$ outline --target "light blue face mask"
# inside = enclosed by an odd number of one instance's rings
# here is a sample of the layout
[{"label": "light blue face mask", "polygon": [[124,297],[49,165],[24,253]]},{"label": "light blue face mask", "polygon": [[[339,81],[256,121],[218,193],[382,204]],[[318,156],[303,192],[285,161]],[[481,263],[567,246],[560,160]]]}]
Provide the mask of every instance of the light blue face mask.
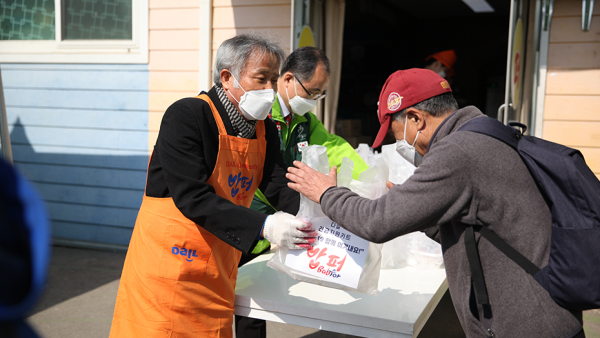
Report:
[{"label": "light blue face mask", "polygon": [[405,159],[417,167],[421,164],[423,156],[417,152],[414,146],[416,143],[420,131],[418,131],[414,141],[412,145],[406,141],[407,116],[407,115],[406,114],[405,122],[404,135],[404,139],[396,141],[396,151]]}]

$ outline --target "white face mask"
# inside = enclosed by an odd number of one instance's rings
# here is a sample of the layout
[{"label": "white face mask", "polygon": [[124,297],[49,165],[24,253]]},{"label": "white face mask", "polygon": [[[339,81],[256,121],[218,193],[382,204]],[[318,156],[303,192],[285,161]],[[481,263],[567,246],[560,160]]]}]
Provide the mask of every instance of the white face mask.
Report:
[{"label": "white face mask", "polygon": [[407,115],[405,121],[404,138],[401,140],[396,140],[396,151],[405,159],[417,167],[421,164],[423,156],[417,152],[414,146],[420,132],[419,130],[412,145],[409,144],[406,139]]},{"label": "white face mask", "polygon": [[439,72],[438,71],[438,75],[439,75],[443,78],[447,77],[446,76],[446,72],[443,70]]},{"label": "white face mask", "polygon": [[286,93],[292,112],[301,116],[315,107],[318,101],[314,100],[306,99],[301,97],[297,94],[296,81],[294,77],[294,81],[295,97],[289,100],[288,90],[286,86]]},{"label": "white face mask", "polygon": [[233,78],[244,92],[239,101],[235,98],[231,92],[230,93],[233,98],[238,102],[240,111],[247,120],[265,120],[269,113],[275,100],[275,93],[273,89],[254,90],[246,92],[241,86],[235,77]]}]

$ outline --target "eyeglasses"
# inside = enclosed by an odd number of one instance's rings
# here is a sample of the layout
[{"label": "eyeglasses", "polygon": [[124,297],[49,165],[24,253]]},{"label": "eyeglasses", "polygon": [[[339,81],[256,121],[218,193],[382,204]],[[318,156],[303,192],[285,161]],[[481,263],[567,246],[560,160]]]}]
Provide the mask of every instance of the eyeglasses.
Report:
[{"label": "eyeglasses", "polygon": [[305,91],[308,94],[308,98],[312,100],[320,100],[326,97],[326,95],[325,93],[317,94],[313,94],[308,91],[303,85],[301,81],[297,78],[295,74],[294,73],[294,77],[301,86]]}]

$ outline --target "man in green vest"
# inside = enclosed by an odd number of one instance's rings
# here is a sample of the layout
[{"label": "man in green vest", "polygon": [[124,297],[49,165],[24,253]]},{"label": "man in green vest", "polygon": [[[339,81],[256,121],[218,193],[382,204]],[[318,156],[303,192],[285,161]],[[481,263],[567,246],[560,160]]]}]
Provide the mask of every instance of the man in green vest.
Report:
[{"label": "man in green vest", "polygon": [[[274,121],[278,129],[280,141],[280,150],[287,166],[291,166],[294,160],[301,161],[303,149],[310,145],[321,145],[326,147],[330,167],[336,166],[339,168],[345,156],[354,162],[353,178],[358,179],[359,174],[369,167],[350,144],[340,137],[329,133],[318,119],[310,110],[316,106],[317,102],[325,97],[330,78],[330,67],[329,60],[323,50],[313,47],[302,47],[292,52],[284,61],[277,84],[277,98],[274,103],[269,117]],[[266,323],[261,320],[236,316],[236,336],[242,338],[266,338]],[[266,200],[261,191],[257,190],[250,208],[271,215],[277,211]],[[266,239],[259,242],[250,255],[242,255],[239,267],[266,251],[270,250],[270,244]]]}]

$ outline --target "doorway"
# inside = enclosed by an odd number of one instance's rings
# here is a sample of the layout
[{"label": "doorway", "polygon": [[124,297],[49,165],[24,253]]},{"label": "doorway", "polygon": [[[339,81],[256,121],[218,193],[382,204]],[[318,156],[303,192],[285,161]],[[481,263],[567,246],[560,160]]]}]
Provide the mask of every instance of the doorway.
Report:
[{"label": "doorway", "polygon": [[501,0],[486,0],[494,12],[476,13],[461,0],[440,0],[418,1],[388,0],[384,1],[360,0],[346,0],[342,70],[336,132],[356,147],[358,142],[371,145],[380,127],[376,112],[380,91],[388,76],[400,69],[425,67],[425,59],[436,52],[453,49],[458,57],[454,67],[454,75],[450,80],[454,95],[460,107],[474,105],[487,115],[496,119],[498,109],[504,102],[509,28],[510,2]]}]

